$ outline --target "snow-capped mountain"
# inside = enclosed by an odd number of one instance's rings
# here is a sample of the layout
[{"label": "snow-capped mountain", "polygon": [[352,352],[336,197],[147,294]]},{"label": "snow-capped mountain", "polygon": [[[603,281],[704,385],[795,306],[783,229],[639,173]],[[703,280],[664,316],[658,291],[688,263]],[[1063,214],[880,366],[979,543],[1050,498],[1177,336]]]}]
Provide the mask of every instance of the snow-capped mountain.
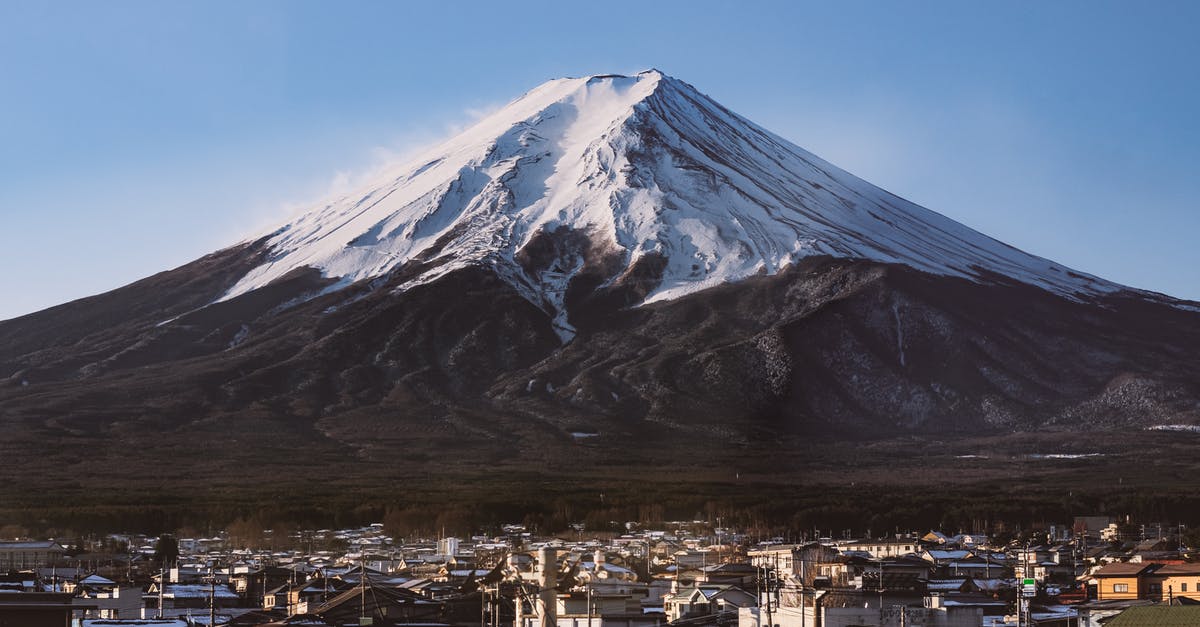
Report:
[{"label": "snow-capped mountain", "polygon": [[[902,264],[930,273],[987,281],[1005,277],[1073,297],[1111,293],[1122,288],[1017,250],[860,180],[726,109],[686,83],[652,70],[632,76],[609,75],[553,80],[539,86],[453,138],[359,190],[314,209],[269,236],[270,259],[244,276],[224,297],[231,298],[262,287],[301,267],[314,267],[343,286],[382,275],[419,259],[423,267],[401,289],[428,282],[467,265],[488,265],[529,300],[553,315],[561,336],[573,334],[563,299],[571,281],[589,269],[599,273],[603,286],[621,282],[639,263],[653,258],[659,268],[642,301],[649,304],[760,274],[773,275],[802,258],[820,255]],[[540,235],[583,235],[533,268],[521,256]]]},{"label": "snow-capped mountain", "polygon": [[[146,468],[168,469],[224,487],[331,488],[373,476],[389,487],[435,471],[452,490],[479,483],[507,490],[531,474],[579,481],[592,491],[597,477],[677,477],[680,467],[717,471],[754,466],[766,476],[780,471],[776,459],[821,458],[843,470],[860,452],[825,457],[820,443],[929,434],[966,441],[1026,433],[1037,446],[1060,441],[1090,445],[1091,434],[1109,431],[1109,442],[1176,437],[1200,422],[1200,308],[1167,297],[1126,288],[1021,252],[864,182],[721,107],[684,82],[652,72],[551,81],[357,192],[322,205],[274,232],[116,290],[0,324],[0,459],[38,481],[69,472],[104,484],[165,489]],[[246,468],[270,468],[277,483],[269,483]],[[907,439],[894,450],[926,452]]]}]

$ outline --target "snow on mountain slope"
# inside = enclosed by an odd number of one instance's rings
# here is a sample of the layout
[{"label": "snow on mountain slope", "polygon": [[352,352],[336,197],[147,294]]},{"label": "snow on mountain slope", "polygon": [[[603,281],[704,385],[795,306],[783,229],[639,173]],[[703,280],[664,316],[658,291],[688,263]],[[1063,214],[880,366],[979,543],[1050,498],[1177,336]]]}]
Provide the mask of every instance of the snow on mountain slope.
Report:
[{"label": "snow on mountain slope", "polygon": [[605,276],[609,283],[620,280],[641,258],[652,255],[664,262],[661,281],[647,292],[645,303],[664,300],[761,273],[773,274],[800,258],[819,254],[903,264],[932,273],[989,282],[1000,275],[1076,299],[1126,289],[1025,253],[862,181],[729,111],[685,83],[651,70],[632,76],[608,75],[548,81],[412,162],[392,170],[372,184],[307,213],[269,236],[270,260],[243,277],[223,298],[229,298],[263,286],[295,269],[311,265],[343,285],[384,274],[410,261],[421,261],[423,270],[409,285],[426,282],[469,264],[488,264],[532,302],[553,315],[562,338],[572,337],[563,301],[567,285],[589,262],[586,256],[568,251],[540,270],[530,271],[519,262],[519,253],[540,233],[572,231],[586,235],[591,247],[622,261]]}]

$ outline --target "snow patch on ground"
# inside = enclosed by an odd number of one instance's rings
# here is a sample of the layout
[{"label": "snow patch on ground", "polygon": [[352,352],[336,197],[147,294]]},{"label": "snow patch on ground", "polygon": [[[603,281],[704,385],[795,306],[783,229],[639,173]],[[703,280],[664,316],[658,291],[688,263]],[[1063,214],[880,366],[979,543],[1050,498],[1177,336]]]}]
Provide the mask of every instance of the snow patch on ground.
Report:
[{"label": "snow patch on ground", "polygon": [[236,347],[243,343],[250,335],[250,328],[246,325],[242,324],[232,339],[228,344],[227,348],[231,349]]},{"label": "snow patch on ground", "polygon": [[897,303],[893,302],[891,307],[896,326],[897,344],[899,355],[899,362],[902,367],[906,366],[906,359],[904,349],[904,336]]},{"label": "snow patch on ground", "polygon": [[1154,425],[1146,428],[1147,430],[1156,431],[1181,432],[1185,432],[1200,433],[1200,425],[1184,424],[1164,424],[1160,425]]}]

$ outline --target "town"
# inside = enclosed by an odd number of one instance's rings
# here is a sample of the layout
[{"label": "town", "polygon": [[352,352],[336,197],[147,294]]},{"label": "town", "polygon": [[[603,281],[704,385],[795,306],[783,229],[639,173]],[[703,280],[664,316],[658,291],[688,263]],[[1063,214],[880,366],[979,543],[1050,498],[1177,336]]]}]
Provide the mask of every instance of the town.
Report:
[{"label": "town", "polygon": [[249,626],[567,627],[844,627],[874,625],[893,627],[1114,626],[1148,624],[1200,624],[1200,562],[1194,561],[1197,536],[1182,524],[1146,523],[1103,516],[1081,516],[1062,523],[976,533],[925,531],[856,535],[850,531],[810,530],[787,537],[757,538],[714,520],[665,522],[651,527],[632,522],[613,525],[624,532],[593,532],[576,522],[568,533],[545,537],[514,523],[472,537],[394,538],[380,522],[352,529],[281,532],[239,529],[202,537],[111,534],[79,540],[17,538],[0,541],[0,626]]}]

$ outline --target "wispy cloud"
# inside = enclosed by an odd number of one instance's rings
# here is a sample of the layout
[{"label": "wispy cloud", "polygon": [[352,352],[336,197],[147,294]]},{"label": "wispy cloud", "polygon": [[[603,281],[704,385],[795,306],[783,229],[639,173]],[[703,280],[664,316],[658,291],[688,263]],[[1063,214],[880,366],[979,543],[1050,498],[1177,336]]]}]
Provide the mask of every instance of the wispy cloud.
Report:
[{"label": "wispy cloud", "polygon": [[444,124],[441,133],[424,129],[411,129],[396,133],[386,142],[361,147],[357,165],[347,168],[339,168],[315,180],[324,182],[295,181],[285,199],[256,204],[237,219],[229,231],[229,241],[244,241],[261,237],[308,212],[367,187],[380,184],[387,178],[402,175],[405,167],[411,165],[426,152],[468,129],[505,106],[506,102],[495,102],[484,105],[465,108],[456,116]]}]

